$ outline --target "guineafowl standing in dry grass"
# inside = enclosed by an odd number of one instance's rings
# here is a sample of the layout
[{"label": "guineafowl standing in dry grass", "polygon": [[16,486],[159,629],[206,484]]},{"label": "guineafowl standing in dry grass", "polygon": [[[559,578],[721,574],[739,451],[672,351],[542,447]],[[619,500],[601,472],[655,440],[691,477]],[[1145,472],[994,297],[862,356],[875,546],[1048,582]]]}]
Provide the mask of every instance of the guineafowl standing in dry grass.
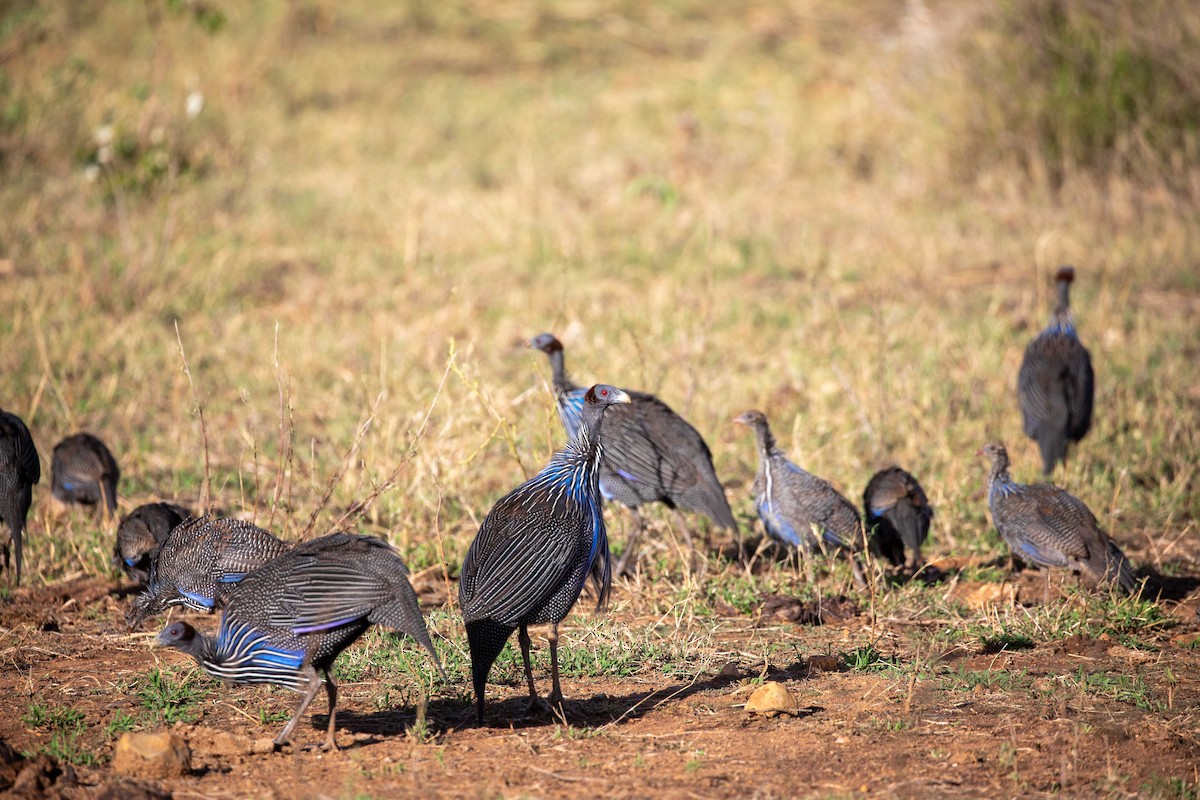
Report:
[{"label": "guineafowl standing in dry grass", "polygon": [[382,539],[339,532],[300,544],[251,573],[230,593],[215,637],[202,634],[186,623],[174,622],[159,634],[156,643],[190,654],[207,673],[234,684],[276,684],[304,694],[293,715],[274,742],[277,748],[286,743],[323,683],[329,700],[329,718],[323,750],[336,750],[335,732],[337,688],[331,672],[334,660],[374,624],[406,633],[428,651],[442,680],[447,679],[436,654],[406,568],[397,552]]},{"label": "guineafowl standing in dry grass", "polygon": [[1080,574],[1093,586],[1115,586],[1127,594],[1135,590],[1135,578],[1130,563],[1113,541],[1099,528],[1096,518],[1084,503],[1060,488],[1044,483],[1026,485],[1014,482],[1008,472],[1010,460],[1003,444],[992,443],[984,446],[978,454],[988,457],[992,463],[987,483],[988,503],[994,524],[1015,557],[1044,569],[1061,568]]},{"label": "guineafowl standing in dry grass", "polygon": [[150,578],[151,554],[168,536],[175,527],[191,517],[191,512],[187,509],[171,503],[158,502],[140,505],[121,520],[118,526],[114,550],[113,563],[129,577],[141,584],[145,584]]},{"label": "guineafowl standing in dry grass", "polygon": [[117,507],[117,486],[120,475],[118,466],[109,448],[98,438],[88,433],[78,433],[62,439],[54,448],[52,456],[52,491],[55,498],[66,504],[101,505],[109,515],[115,516]]},{"label": "guineafowl standing in dry grass", "polygon": [[1074,267],[1065,266],[1060,268],[1056,276],[1058,303],[1048,325],[1026,348],[1018,376],[1018,396],[1025,434],[1038,442],[1042,457],[1044,474],[1051,474],[1056,463],[1065,459],[1068,443],[1081,441],[1090,428],[1093,410],[1094,376],[1089,354],[1079,340],[1069,302],[1069,290],[1074,278]]},{"label": "guineafowl standing in dry grass", "polygon": [[[631,403],[614,409],[605,418],[605,450],[600,473],[600,488],[604,498],[620,502],[633,512],[636,523],[616,569],[618,575],[624,573],[645,523],[636,509],[643,505],[659,501],[671,509],[685,509],[703,514],[719,527],[735,531],[737,527],[722,486],[716,475],[710,450],[698,431],[660,399],[648,393],[625,389]],[[544,333],[531,340],[528,345],[547,354],[551,365],[557,410],[569,438],[573,438],[579,428],[585,389],[573,383],[566,374],[562,344],[552,334]],[[681,520],[680,527],[690,545],[690,533]]]},{"label": "guineafowl standing in dry grass", "polygon": [[754,430],[759,453],[759,465],[752,490],[759,515],[768,534],[778,542],[810,555],[813,551],[849,553],[856,584],[865,585],[865,579],[855,554],[861,551],[863,536],[860,517],[854,505],[825,480],[810,473],[790,461],[777,446],[765,414],[751,409],[735,419],[736,423],[748,426]]},{"label": "guineafowl standing in dry grass", "polygon": [[172,529],[162,544],[151,553],[149,579],[144,591],[134,598],[126,617],[129,628],[136,628],[149,616],[160,613],[169,606],[182,605],[197,611],[211,611],[222,605],[225,597],[245,576],[287,550],[289,545],[268,532],[248,522],[203,516],[188,520]]},{"label": "guineafowl standing in dry grass", "polygon": [[14,414],[0,410],[0,516],[7,528],[9,539],[2,546],[3,566],[6,571],[10,569],[10,547],[15,553],[15,585],[19,585],[22,577],[23,551],[23,537],[28,513],[32,500],[32,486],[40,481],[41,471],[40,460],[28,429],[22,420]]},{"label": "guineafowl standing in dry grass", "polygon": [[562,703],[558,664],[558,626],[575,604],[590,573],[593,577],[600,607],[606,602],[611,588],[611,564],[598,480],[608,423],[614,409],[631,402],[625,391],[599,384],[586,391],[576,436],[539,473],[498,501],[488,513],[468,551],[461,570],[459,600],[468,637],[478,721],[483,724],[486,683],[490,668],[514,630],[518,630],[531,708],[539,704],[530,659],[529,625],[550,623],[549,638],[553,689],[548,699],[552,707]]},{"label": "guineafowl standing in dry grass", "polygon": [[927,537],[933,513],[924,490],[914,476],[897,466],[893,466],[878,472],[872,477],[864,491],[863,501],[870,546],[873,553],[886,559],[894,566],[906,565],[909,570],[915,571],[921,565],[921,547]]}]

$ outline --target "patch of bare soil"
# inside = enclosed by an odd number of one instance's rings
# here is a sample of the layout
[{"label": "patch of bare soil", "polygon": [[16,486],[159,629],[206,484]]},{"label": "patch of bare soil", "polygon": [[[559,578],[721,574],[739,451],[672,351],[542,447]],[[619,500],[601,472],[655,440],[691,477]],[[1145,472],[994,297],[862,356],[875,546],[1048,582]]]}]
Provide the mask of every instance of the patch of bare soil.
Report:
[{"label": "patch of bare soil", "polygon": [[[771,797],[864,793],[902,797],[1026,796],[1058,792],[1069,796],[1173,794],[1172,780],[1194,783],[1200,756],[1200,625],[1193,618],[1156,637],[1153,650],[1082,637],[995,652],[955,647],[940,655],[941,670],[918,674],[901,666],[912,657],[899,633],[880,634],[876,647],[894,668],[852,670],[829,654],[861,645],[866,620],[861,614],[834,621],[821,609],[822,626],[745,618],[724,622],[716,635],[722,666],[689,680],[650,672],[619,679],[565,679],[567,725],[546,713],[528,714],[522,685],[489,685],[489,727],[475,727],[467,682],[443,688],[427,704],[428,738],[412,735],[415,713],[411,704],[375,709],[370,685],[345,683],[339,696],[338,753],[304,748],[321,742],[327,718],[320,698],[297,729],[296,746],[277,753],[263,746],[291,712],[293,695],[260,687],[219,688],[193,723],[168,726],[191,746],[191,773],[181,778],[153,781],[115,775],[111,767],[114,721],[142,711],[128,687],[153,667],[185,663],[181,655],[149,649],[147,634],[127,634],[122,625],[123,598],[102,580],[83,580],[47,588],[21,590],[0,606],[0,786],[14,796],[79,798],[440,796]],[[748,715],[742,705],[761,679],[781,681],[796,698],[800,713],[772,718]],[[81,711],[88,723],[76,741],[53,743],[51,731],[24,718],[32,702]],[[90,754],[98,763],[68,763],[63,747]],[[781,603],[783,613],[808,622],[802,607]],[[756,657],[781,642],[789,656]],[[265,721],[249,710],[265,707],[276,715]]]}]

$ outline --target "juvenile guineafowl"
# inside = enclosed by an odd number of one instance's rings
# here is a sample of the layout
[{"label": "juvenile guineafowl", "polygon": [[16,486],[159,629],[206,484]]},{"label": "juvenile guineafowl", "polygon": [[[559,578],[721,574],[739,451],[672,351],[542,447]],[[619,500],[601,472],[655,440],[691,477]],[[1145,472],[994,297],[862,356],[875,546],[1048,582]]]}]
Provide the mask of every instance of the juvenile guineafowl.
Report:
[{"label": "juvenile guineafowl", "polygon": [[116,462],[108,447],[99,438],[87,433],[78,433],[62,439],[54,448],[52,455],[52,492],[54,497],[66,504],[103,505],[109,515],[115,516],[117,507],[117,488],[120,472]]},{"label": "juvenile guineafowl", "polygon": [[374,623],[408,634],[429,652],[440,675],[447,680],[429,636],[406,568],[396,550],[379,538],[337,533],[299,544],[247,576],[230,594],[215,637],[205,635],[184,622],[171,623],[157,636],[157,643],[190,654],[207,673],[234,684],[276,684],[304,694],[293,716],[274,741],[277,748],[289,742],[297,724],[324,682],[329,700],[329,720],[323,750],[336,750],[335,732],[337,687],[330,672],[335,659]]},{"label": "juvenile guineafowl", "polygon": [[1127,594],[1135,589],[1135,579],[1131,565],[1119,548],[1099,527],[1096,518],[1084,503],[1060,488],[1044,483],[1026,485],[1014,482],[1008,474],[1009,457],[1003,444],[992,443],[984,446],[979,454],[988,457],[992,463],[987,483],[988,502],[993,522],[1015,557],[1041,568],[1063,568],[1082,575],[1091,584],[1101,586],[1114,585]]},{"label": "juvenile guineafowl", "polygon": [[735,419],[736,423],[751,427],[755,431],[760,464],[752,487],[758,513],[768,534],[781,543],[809,554],[816,550],[823,552],[848,551],[856,582],[861,585],[866,582],[854,554],[862,550],[863,535],[860,518],[855,507],[829,483],[792,463],[777,446],[765,414],[751,409]]},{"label": "juvenile guineafowl", "polygon": [[866,487],[863,498],[866,524],[870,537],[870,547],[872,552],[887,559],[894,566],[906,565],[908,569],[915,571],[921,564],[921,547],[927,537],[933,513],[924,490],[914,476],[897,466],[893,466],[875,473]]},{"label": "juvenile guineafowl", "polygon": [[151,553],[149,579],[145,590],[134,599],[125,618],[130,628],[137,628],[146,617],[160,613],[169,606],[182,605],[197,611],[211,611],[222,605],[225,597],[246,575],[288,550],[288,545],[270,533],[248,522],[203,516],[188,520],[172,529],[162,544]]},{"label": "juvenile guineafowl", "polygon": [[1081,441],[1090,428],[1093,410],[1094,376],[1089,354],[1079,340],[1069,302],[1069,288],[1074,279],[1074,267],[1064,266],[1056,273],[1058,303],[1048,325],[1026,348],[1018,375],[1018,396],[1025,434],[1038,442],[1042,457],[1044,474],[1051,474],[1056,463],[1065,459],[1068,443]]},{"label": "juvenile guineafowl", "polygon": [[[671,509],[681,508],[703,514],[719,527],[735,531],[737,527],[722,486],[716,475],[710,450],[698,431],[660,399],[649,393],[625,390],[630,399],[629,405],[613,409],[607,416],[605,426],[605,450],[600,469],[600,488],[604,498],[622,503],[633,512],[636,522],[617,569],[618,574],[623,573],[645,524],[636,509],[642,505],[659,501]],[[544,333],[529,341],[529,347],[546,353],[550,361],[557,409],[569,439],[573,438],[580,426],[585,389],[573,383],[565,372],[563,346],[552,334]],[[684,535],[690,540],[686,525],[681,525]]]},{"label": "juvenile guineafowl", "polygon": [[144,585],[150,578],[151,553],[167,538],[171,530],[191,516],[191,511],[172,503],[158,502],[139,506],[121,520],[118,526],[114,550],[113,563],[129,577]]},{"label": "juvenile guineafowl", "polygon": [[10,568],[10,546],[15,552],[15,586],[20,584],[23,560],[23,537],[27,516],[32,500],[32,486],[40,481],[41,470],[40,460],[30,434],[24,422],[15,414],[0,410],[0,516],[7,529],[8,539],[2,545],[3,566],[6,571]]},{"label": "juvenile guineafowl", "polygon": [[530,663],[528,625],[550,623],[549,639],[553,688],[548,700],[553,707],[562,703],[557,660],[558,625],[577,601],[588,575],[592,573],[601,607],[606,602],[611,586],[611,564],[598,484],[599,467],[613,408],[631,401],[626,393],[609,385],[596,385],[585,393],[580,425],[574,438],[535,476],[497,502],[485,518],[466,555],[461,572],[459,598],[468,637],[479,724],[483,723],[486,682],[491,667],[514,629],[518,632],[532,709],[538,701]]}]

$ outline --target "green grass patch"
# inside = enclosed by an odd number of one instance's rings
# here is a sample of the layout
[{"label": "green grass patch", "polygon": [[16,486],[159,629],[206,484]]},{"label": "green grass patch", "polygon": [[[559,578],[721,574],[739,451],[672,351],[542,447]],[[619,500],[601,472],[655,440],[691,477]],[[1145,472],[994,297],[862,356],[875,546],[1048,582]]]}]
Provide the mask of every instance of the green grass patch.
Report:
[{"label": "green grass patch", "polygon": [[200,717],[200,704],[213,694],[213,681],[201,671],[193,668],[172,668],[156,669],[138,678],[134,689],[140,701],[141,706],[157,720],[168,725],[177,722],[192,723]]}]

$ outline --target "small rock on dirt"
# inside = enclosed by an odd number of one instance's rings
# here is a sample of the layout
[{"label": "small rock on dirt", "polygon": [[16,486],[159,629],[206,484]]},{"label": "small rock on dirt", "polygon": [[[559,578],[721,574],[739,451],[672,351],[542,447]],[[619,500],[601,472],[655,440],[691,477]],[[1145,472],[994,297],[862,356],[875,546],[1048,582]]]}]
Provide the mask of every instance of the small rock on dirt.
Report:
[{"label": "small rock on dirt", "polygon": [[842,664],[841,658],[834,655],[824,654],[810,656],[807,661],[807,665],[810,672],[833,672],[840,671]]},{"label": "small rock on dirt", "polygon": [[774,681],[765,683],[751,694],[745,705],[745,710],[752,714],[761,714],[772,718],[781,714],[789,714],[794,716],[799,714],[799,706],[793,694],[781,683]]},{"label": "small rock on dirt", "polygon": [[186,742],[178,734],[164,732],[160,733],[124,733],[115,746],[112,766],[115,773],[134,777],[160,779],[182,776],[191,770],[191,752]]}]

